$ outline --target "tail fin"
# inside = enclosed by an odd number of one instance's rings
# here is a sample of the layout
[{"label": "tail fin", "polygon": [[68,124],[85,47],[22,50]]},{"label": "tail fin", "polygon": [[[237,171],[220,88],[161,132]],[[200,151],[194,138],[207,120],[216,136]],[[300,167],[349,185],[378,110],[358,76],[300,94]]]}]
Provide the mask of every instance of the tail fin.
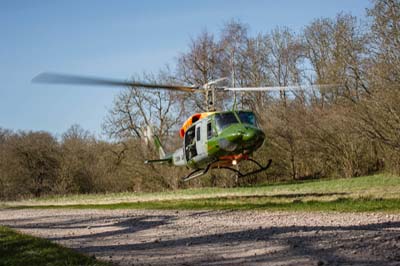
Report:
[{"label": "tail fin", "polygon": [[151,126],[147,126],[145,131],[144,132],[146,143],[148,143],[148,141],[153,142],[154,140],[154,144],[156,148],[159,153],[159,156],[161,160],[165,159],[166,155],[166,154],[160,140],[158,136],[153,134],[153,130],[152,130]]}]

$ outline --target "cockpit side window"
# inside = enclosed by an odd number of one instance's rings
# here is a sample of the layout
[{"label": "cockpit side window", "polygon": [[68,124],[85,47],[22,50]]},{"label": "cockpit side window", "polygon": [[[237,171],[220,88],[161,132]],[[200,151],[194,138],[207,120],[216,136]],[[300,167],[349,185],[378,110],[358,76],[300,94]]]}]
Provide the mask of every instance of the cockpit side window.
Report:
[{"label": "cockpit side window", "polygon": [[199,141],[201,140],[200,129],[200,127],[197,127],[196,134],[196,140]]},{"label": "cockpit side window", "polygon": [[256,118],[253,112],[238,112],[238,115],[240,119],[243,124],[249,124],[255,126],[257,126],[257,123]]}]

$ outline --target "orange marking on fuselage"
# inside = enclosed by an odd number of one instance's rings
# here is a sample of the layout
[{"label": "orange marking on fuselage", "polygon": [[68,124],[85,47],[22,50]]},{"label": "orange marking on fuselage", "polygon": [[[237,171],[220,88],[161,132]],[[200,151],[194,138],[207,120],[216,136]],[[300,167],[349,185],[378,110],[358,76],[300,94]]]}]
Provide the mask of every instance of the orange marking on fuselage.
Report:
[{"label": "orange marking on fuselage", "polygon": [[214,112],[206,112],[202,113],[197,113],[188,118],[184,123],[181,128],[179,132],[181,138],[184,138],[185,133],[188,128],[194,123],[210,115],[216,113]]}]

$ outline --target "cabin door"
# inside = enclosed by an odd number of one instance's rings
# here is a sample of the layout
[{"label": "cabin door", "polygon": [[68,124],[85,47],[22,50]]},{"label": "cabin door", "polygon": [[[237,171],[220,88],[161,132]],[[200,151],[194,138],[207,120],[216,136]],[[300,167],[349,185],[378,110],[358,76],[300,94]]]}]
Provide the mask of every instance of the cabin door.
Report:
[{"label": "cabin door", "polygon": [[186,161],[188,161],[192,159],[197,155],[196,138],[195,134],[196,128],[197,127],[193,126],[186,131],[185,136],[185,142],[184,140],[185,146],[185,153]]},{"label": "cabin door", "polygon": [[207,155],[207,142],[206,144],[207,136],[207,126],[206,119],[203,119],[201,122],[196,125],[196,148],[198,156],[202,157]]}]

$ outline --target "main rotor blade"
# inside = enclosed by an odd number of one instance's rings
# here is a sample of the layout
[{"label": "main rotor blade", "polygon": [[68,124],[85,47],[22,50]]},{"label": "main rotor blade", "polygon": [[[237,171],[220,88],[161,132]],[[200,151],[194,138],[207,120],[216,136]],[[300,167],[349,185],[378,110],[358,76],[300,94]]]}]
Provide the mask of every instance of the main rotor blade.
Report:
[{"label": "main rotor blade", "polygon": [[160,89],[175,90],[189,92],[193,92],[202,91],[195,87],[186,86],[163,84],[159,84],[136,82],[122,81],[118,80],[108,79],[93,77],[73,75],[68,74],[52,73],[45,72],[38,75],[32,79],[32,82],[37,83],[55,84],[78,85],[104,86],[119,86],[138,87]]},{"label": "main rotor blade", "polygon": [[227,91],[278,91],[297,90],[316,89],[321,88],[332,87],[336,85],[326,84],[324,85],[307,85],[299,86],[301,85],[285,86],[281,86],[261,87],[251,87],[233,88],[221,88]]}]

